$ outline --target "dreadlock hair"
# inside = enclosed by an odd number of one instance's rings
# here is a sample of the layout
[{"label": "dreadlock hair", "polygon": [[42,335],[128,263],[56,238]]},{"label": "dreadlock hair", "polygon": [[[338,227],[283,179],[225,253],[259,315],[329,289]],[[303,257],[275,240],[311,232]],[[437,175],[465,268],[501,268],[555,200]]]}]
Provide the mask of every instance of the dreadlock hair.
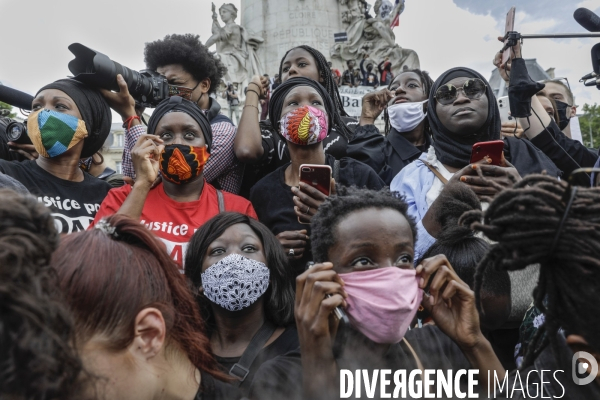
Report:
[{"label": "dreadlock hair", "polygon": [[532,264],[540,263],[540,275],[534,294],[534,305],[546,314],[545,323],[534,337],[521,368],[531,365],[549,341],[556,357],[558,353],[557,332],[561,326],[567,331],[581,334],[595,351],[600,351],[600,319],[595,308],[600,289],[600,189],[579,187],[557,242],[553,243],[566,208],[563,197],[568,187],[567,183],[545,175],[530,175],[509,189],[502,192],[491,203],[481,223],[481,212],[469,212],[463,215],[460,222],[482,232],[490,239],[497,242],[480,262],[475,275],[476,304],[480,307],[479,291],[482,285],[482,277],[488,267],[500,270],[520,270]]},{"label": "dreadlock hair", "polygon": [[311,228],[311,249],[315,262],[324,262],[328,260],[328,251],[337,242],[336,229],[340,222],[350,214],[357,211],[371,208],[396,210],[405,217],[411,228],[413,239],[416,239],[416,225],[414,219],[407,214],[408,207],[403,198],[395,192],[391,192],[388,187],[377,191],[336,185],[336,194],[329,197],[319,207],[317,213],[312,219]]},{"label": "dreadlock hair", "polygon": [[[403,74],[409,72],[413,72],[419,76],[422,84],[425,95],[428,97],[431,90],[433,86],[434,82],[427,71],[423,71],[419,69],[409,69],[401,72],[396,76],[388,86],[388,89],[390,89],[397,78]],[[384,109],[384,113],[385,135],[387,136],[391,129],[391,125],[389,121],[389,117],[387,107]],[[425,125],[424,127],[426,135],[431,136],[431,132],[427,116],[424,121]]]},{"label": "dreadlock hair", "polygon": [[343,116],[348,118],[348,115],[344,109],[339,92],[338,87],[333,79],[326,59],[321,52],[307,45],[302,45],[292,48],[285,53],[281,60],[279,70],[279,77],[282,76],[283,63],[289,52],[295,49],[300,48],[306,51],[312,55],[315,61],[319,75],[322,80],[321,84],[324,86],[327,92],[333,100],[337,111],[332,117],[333,123],[337,131],[349,141],[353,135],[341,118]]}]

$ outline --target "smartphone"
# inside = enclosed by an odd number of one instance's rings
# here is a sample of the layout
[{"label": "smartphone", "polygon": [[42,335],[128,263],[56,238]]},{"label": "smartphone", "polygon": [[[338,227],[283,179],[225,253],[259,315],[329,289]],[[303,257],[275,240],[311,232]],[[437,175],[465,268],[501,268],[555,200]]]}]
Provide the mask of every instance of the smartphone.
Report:
[{"label": "smartphone", "polygon": [[330,193],[332,170],[331,167],[327,165],[302,164],[300,167],[300,181],[315,188],[328,197]]},{"label": "smartphone", "polygon": [[[506,16],[505,29],[505,34],[511,31],[514,31],[514,24],[516,8],[512,6]],[[510,47],[504,50],[502,57],[502,65],[506,65],[506,64],[510,59],[511,51]],[[505,40],[504,45],[507,45],[508,40]]]},{"label": "smartphone", "polygon": [[497,141],[480,142],[473,144],[472,151],[470,163],[474,163],[481,160],[488,155],[492,160],[492,165],[500,165],[504,144],[504,140],[495,140]]},{"label": "smartphone", "polygon": [[514,121],[514,119],[510,114],[510,109],[509,100],[508,96],[503,96],[505,97],[498,98],[497,102],[499,108],[501,121],[502,123],[512,121]]},{"label": "smartphone", "polygon": [[[330,193],[332,170],[331,167],[327,165],[303,164],[300,167],[299,177],[300,175],[300,181],[315,188],[328,197]],[[310,224],[310,221],[304,219],[298,216],[298,222],[302,224]]]}]

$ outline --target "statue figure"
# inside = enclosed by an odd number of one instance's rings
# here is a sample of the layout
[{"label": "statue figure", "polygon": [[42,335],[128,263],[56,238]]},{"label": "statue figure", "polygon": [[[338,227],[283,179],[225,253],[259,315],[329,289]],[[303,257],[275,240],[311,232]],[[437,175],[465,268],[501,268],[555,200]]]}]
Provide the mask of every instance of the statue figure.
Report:
[{"label": "statue figure", "polygon": [[212,7],[213,16],[212,35],[204,44],[209,47],[216,43],[217,53],[223,63],[227,68],[227,72],[223,79],[227,82],[231,82],[237,85],[240,97],[243,97],[243,88],[246,87],[249,80],[253,75],[262,75],[262,68],[256,53],[258,46],[265,41],[259,36],[251,34],[235,22],[238,12],[237,8],[231,3],[223,4],[219,9],[219,13],[224,24],[223,28],[220,26],[214,4],[213,2]]},{"label": "statue figure", "polygon": [[395,76],[405,68],[419,68],[420,64],[417,53],[409,49],[404,49],[395,43],[395,36],[391,27],[392,22],[404,9],[404,0],[402,0],[390,10],[384,8],[389,6],[382,0],[376,0],[374,8],[377,17],[371,17],[368,12],[370,7],[365,0],[340,0],[341,4],[346,6],[348,10],[342,12],[342,22],[348,24],[347,31],[348,41],[344,43],[339,43],[333,46],[330,52],[331,57],[339,58],[343,61],[353,59],[361,59],[367,55],[377,64],[387,58],[392,64],[392,71]]}]

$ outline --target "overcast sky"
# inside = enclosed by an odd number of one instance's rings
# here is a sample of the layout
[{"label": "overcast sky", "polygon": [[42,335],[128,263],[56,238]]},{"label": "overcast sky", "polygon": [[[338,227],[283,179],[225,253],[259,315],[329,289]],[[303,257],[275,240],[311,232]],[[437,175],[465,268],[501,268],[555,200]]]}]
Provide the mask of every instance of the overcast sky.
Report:
[{"label": "overcast sky", "polygon": [[[209,0],[146,0],[142,1],[122,0],[83,1],[79,0],[57,0],[52,2],[37,0],[0,0],[0,36],[2,40],[0,62],[0,81],[4,84],[33,94],[43,85],[70,74],[66,65],[73,58],[67,47],[74,42],[82,43],[133,69],[144,69],[143,56],[144,43],[161,38],[170,33],[198,33],[203,41],[209,39],[212,20]],[[422,69],[429,71],[434,79],[446,69],[460,65],[474,68],[489,78],[493,67],[491,60],[502,45],[495,38],[503,33],[505,16],[511,5],[518,4],[515,29],[523,33],[586,32],[571,17],[577,7],[587,7],[600,15],[600,0],[406,0],[406,8],[400,19],[400,26],[395,29],[396,41],[403,47],[414,49],[419,55]],[[577,104],[600,102],[600,91],[578,84],[579,78],[592,70],[590,52],[592,45],[600,41],[593,39],[568,39],[558,40],[536,39],[525,41],[523,53],[525,58],[536,58],[543,68],[556,67],[556,76],[567,76],[575,95]],[[232,2],[239,8],[240,0],[216,0],[217,9],[223,3]],[[277,59],[267,71],[272,77],[279,63]]]}]

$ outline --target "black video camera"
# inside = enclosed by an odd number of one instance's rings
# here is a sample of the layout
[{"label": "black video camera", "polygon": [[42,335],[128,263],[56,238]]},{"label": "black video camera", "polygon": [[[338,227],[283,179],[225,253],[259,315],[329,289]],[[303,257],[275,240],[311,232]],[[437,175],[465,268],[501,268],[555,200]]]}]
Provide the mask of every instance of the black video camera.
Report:
[{"label": "black video camera", "polygon": [[0,140],[4,140],[6,142],[13,142],[21,144],[33,144],[28,136],[27,131],[26,124],[22,123],[11,118],[6,117],[0,114]]},{"label": "black video camera", "polygon": [[117,91],[120,91],[116,80],[117,74],[121,74],[127,84],[130,94],[143,107],[156,107],[162,100],[178,93],[173,89],[178,87],[168,84],[166,77],[150,70],[134,71],[112,60],[107,56],[78,43],[73,43],[68,48],[75,55],[75,59],[69,62],[68,68],[74,75],[74,79],[91,86]]}]

